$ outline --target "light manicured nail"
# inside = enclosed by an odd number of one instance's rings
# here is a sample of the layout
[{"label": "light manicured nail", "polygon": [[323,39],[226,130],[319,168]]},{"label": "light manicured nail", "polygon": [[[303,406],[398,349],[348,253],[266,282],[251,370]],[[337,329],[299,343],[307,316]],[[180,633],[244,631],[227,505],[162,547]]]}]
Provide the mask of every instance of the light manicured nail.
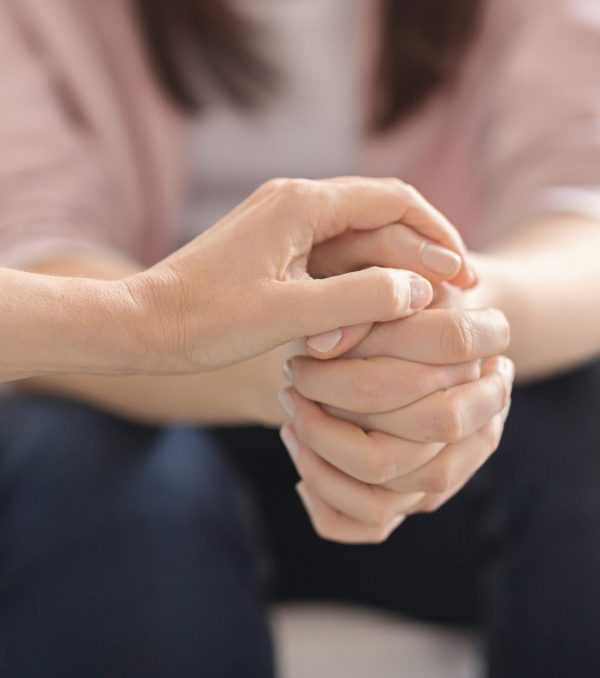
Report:
[{"label": "light manicured nail", "polygon": [[326,353],[334,349],[340,342],[342,338],[342,332],[340,328],[310,337],[306,341],[307,346],[316,351],[322,353]]},{"label": "light manicured nail", "polygon": [[300,497],[307,511],[313,510],[314,503],[312,497],[308,493],[305,487],[302,483],[296,484],[296,490]]},{"label": "light manicured nail", "polygon": [[410,306],[413,310],[425,308],[432,300],[433,296],[433,290],[431,284],[423,278],[411,278],[410,283],[411,301]]},{"label": "light manicured nail", "polygon": [[294,418],[296,410],[293,398],[288,390],[283,390],[277,395],[283,408],[289,418],[292,419]]},{"label": "light manicured nail", "polygon": [[300,447],[299,442],[293,430],[289,426],[285,426],[280,430],[280,435],[292,459],[296,459],[300,451]]},{"label": "light manicured nail", "polygon": [[283,365],[283,373],[287,380],[291,382],[293,381],[292,367],[291,360],[286,360]]},{"label": "light manicured nail", "polygon": [[428,243],[421,249],[421,261],[424,266],[431,271],[439,275],[451,277],[456,274],[460,269],[462,261],[459,255],[447,249],[437,245]]}]

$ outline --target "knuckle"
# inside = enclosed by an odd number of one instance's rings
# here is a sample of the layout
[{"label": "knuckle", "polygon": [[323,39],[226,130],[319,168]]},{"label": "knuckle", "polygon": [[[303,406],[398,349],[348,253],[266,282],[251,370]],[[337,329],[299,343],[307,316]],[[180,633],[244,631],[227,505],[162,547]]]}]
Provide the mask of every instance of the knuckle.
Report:
[{"label": "knuckle", "polygon": [[392,457],[386,452],[380,450],[372,453],[365,456],[364,467],[362,470],[362,476],[361,480],[370,484],[377,485],[381,485],[393,479],[396,473],[396,466]]},{"label": "knuckle", "polygon": [[273,178],[266,181],[259,187],[259,191],[266,193],[270,193],[274,192],[278,190],[285,184],[290,181],[288,178],[279,177]]},{"label": "knuckle", "polygon": [[313,521],[313,527],[318,537],[324,540],[329,541],[335,541],[335,532],[326,525],[324,525],[319,521]]},{"label": "knuckle", "polygon": [[404,268],[402,264],[410,254],[410,250],[416,242],[420,242],[420,237],[415,234],[414,230],[402,224],[395,223],[388,226],[382,227],[372,232],[374,240],[374,250],[377,258],[376,260],[381,266],[390,265],[393,267]]},{"label": "knuckle", "polygon": [[379,529],[377,531],[374,536],[376,540],[376,543],[382,543],[388,540],[394,532],[404,520],[404,516],[398,521],[398,516],[394,516],[386,525]]},{"label": "knuckle", "polygon": [[437,465],[427,472],[423,479],[422,488],[428,495],[423,501],[427,502],[431,495],[437,495],[445,493],[451,488],[453,481],[451,469],[450,469],[445,465]]},{"label": "knuckle", "polygon": [[386,499],[379,497],[373,496],[367,511],[366,520],[370,525],[383,529],[388,525],[395,515],[394,508],[390,499]]},{"label": "knuckle", "polygon": [[398,179],[399,185],[403,192],[407,195],[411,201],[415,201],[421,197],[420,193],[415,187],[415,186],[410,183]]},{"label": "knuckle", "polygon": [[441,442],[455,442],[462,439],[463,425],[462,411],[458,403],[453,399],[449,398],[438,410],[431,420],[431,435],[434,441]]},{"label": "knuckle", "polygon": [[417,188],[411,184],[403,181],[399,180],[400,184],[399,185],[401,191],[405,197],[406,207],[414,206],[422,201],[422,195]]},{"label": "knuckle", "polygon": [[459,311],[454,311],[450,314],[447,326],[442,333],[442,342],[453,360],[460,362],[464,362],[469,360],[473,357],[475,345],[475,333],[472,321],[468,315]]},{"label": "knuckle", "polygon": [[308,194],[312,192],[314,187],[314,182],[306,179],[293,178],[285,181],[278,187],[278,191],[285,200],[291,201],[304,200]]},{"label": "knuckle", "polygon": [[378,292],[377,295],[377,309],[381,318],[387,319],[391,319],[395,317],[398,310],[399,301],[399,295],[398,282],[387,270],[380,268],[374,268],[373,271],[376,279]]},{"label": "knuckle", "polygon": [[438,510],[442,506],[446,499],[435,495],[428,495],[422,502],[419,508],[419,513],[432,513]]},{"label": "knuckle", "polygon": [[296,465],[299,474],[305,483],[318,490],[319,480],[319,474],[315,472],[314,465],[310,463],[306,463],[306,455],[302,454],[297,456]]},{"label": "knuckle", "polygon": [[496,417],[485,430],[484,435],[484,442],[490,452],[495,452],[498,448],[501,441],[503,430],[503,426],[499,417]]},{"label": "knuckle", "polygon": [[413,185],[405,181],[400,178],[395,176],[386,177],[386,181],[390,183],[393,187],[400,190],[404,192],[416,191]]},{"label": "knuckle", "polygon": [[396,176],[388,176],[380,178],[381,180],[395,189],[403,190],[406,188],[411,188],[410,184],[409,184],[403,180]]},{"label": "knuckle", "polygon": [[321,515],[313,515],[310,516],[314,531],[321,538],[325,540],[334,540],[336,537],[336,532],[335,527],[332,522]]}]

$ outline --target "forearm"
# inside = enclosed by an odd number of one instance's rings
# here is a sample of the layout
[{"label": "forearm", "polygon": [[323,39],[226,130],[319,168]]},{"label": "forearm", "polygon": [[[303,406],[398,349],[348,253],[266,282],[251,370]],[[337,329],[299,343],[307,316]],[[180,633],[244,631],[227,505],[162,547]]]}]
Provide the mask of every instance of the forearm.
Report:
[{"label": "forearm", "polygon": [[39,275],[0,268],[0,381],[18,379],[38,374],[83,372],[90,373],[129,373],[136,367],[144,337],[136,331],[142,312],[132,300],[124,286],[118,282]]},{"label": "forearm", "polygon": [[[277,389],[285,384],[281,369],[284,348],[224,369],[187,376],[133,376],[110,378],[81,374],[57,375],[27,380],[22,387],[27,390],[62,395],[84,401],[125,417],[149,423],[209,423],[213,424],[276,423],[280,410],[276,397]],[[41,272],[68,275],[90,275],[99,278],[124,278],[140,271],[139,265],[121,259],[85,258],[80,257],[48,260],[37,264],[34,269]],[[141,327],[142,334],[146,327]]]},{"label": "forearm", "polygon": [[282,360],[277,360],[271,353],[224,369],[188,376],[120,377],[113,378],[82,375],[64,375],[33,379],[24,383],[24,388],[30,391],[61,395],[83,401],[132,420],[152,424],[274,424],[280,423],[281,414],[276,395],[279,387],[285,386],[280,366]]},{"label": "forearm", "polygon": [[521,229],[497,244],[482,256],[480,262],[481,282],[479,291],[475,292],[477,303],[483,306],[494,306],[504,311],[511,325],[512,337],[510,355],[515,362],[519,379],[529,379],[544,376],[577,365],[600,354],[600,223],[575,217],[560,217],[538,222]]}]

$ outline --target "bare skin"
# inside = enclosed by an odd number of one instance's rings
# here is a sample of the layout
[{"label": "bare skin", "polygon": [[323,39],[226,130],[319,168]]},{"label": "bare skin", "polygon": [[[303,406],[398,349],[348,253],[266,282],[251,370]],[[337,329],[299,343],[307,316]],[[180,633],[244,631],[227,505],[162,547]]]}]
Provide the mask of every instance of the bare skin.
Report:
[{"label": "bare skin", "polygon": [[[65,277],[74,274],[108,278],[106,266],[118,265],[99,259],[89,271],[83,265],[63,270],[60,278],[0,269],[2,335],[0,339],[0,379],[12,379],[51,372],[186,374],[218,368],[256,356],[302,335],[322,334],[313,341],[321,346],[330,331],[367,320],[388,320],[401,317],[425,306],[431,299],[431,284],[416,273],[379,267],[325,279],[313,279],[306,270],[312,248],[351,229],[360,232],[400,222],[406,223],[406,251],[415,270],[419,253],[433,255],[466,282],[469,273],[461,267],[464,248],[451,225],[410,187],[397,180],[345,178],[327,181],[275,180],[265,184],[205,234],[143,273],[121,264],[122,280],[109,281]],[[60,274],[59,268],[49,264],[37,268],[41,272]]]}]

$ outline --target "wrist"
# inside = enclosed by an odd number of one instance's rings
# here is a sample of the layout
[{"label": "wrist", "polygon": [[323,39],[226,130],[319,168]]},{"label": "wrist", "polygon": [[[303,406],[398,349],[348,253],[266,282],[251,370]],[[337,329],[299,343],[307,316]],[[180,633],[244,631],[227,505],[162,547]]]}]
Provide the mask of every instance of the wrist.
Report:
[{"label": "wrist", "polygon": [[248,370],[245,381],[245,391],[240,404],[245,419],[256,424],[269,427],[277,427],[283,424],[285,417],[278,396],[279,392],[289,385],[283,373],[283,364],[291,353],[288,345],[273,350],[246,363]]},{"label": "wrist", "polygon": [[115,374],[160,374],[163,370],[164,353],[162,349],[160,334],[156,326],[156,318],[145,296],[135,296],[129,283],[132,278],[125,278],[120,280],[101,281],[104,309],[100,312],[109,317],[107,321],[110,325],[110,332],[107,336],[111,346],[105,346],[104,351],[111,352],[114,367],[111,371]]},{"label": "wrist", "polygon": [[511,304],[512,292],[510,269],[504,261],[494,255],[482,254],[473,254],[472,257],[479,280],[478,285],[467,292],[469,296],[469,308],[496,308],[506,313]]},{"label": "wrist", "polygon": [[[38,276],[37,281],[40,288],[39,297],[44,299],[43,313],[36,317],[30,335],[30,354],[36,357],[36,363],[31,370],[31,374],[62,373],[105,374],[125,374],[140,371],[144,353],[135,337],[141,333],[135,328],[140,326],[137,309],[117,282],[84,278],[52,276]],[[44,327],[43,332],[39,332],[39,327]]]},{"label": "wrist", "polygon": [[79,339],[72,355],[72,363],[67,371],[75,372],[119,375],[134,374],[143,374],[157,371],[157,345],[151,328],[152,324],[146,307],[132,297],[125,282],[120,280],[71,279],[69,283],[71,297],[77,300],[74,317],[78,329],[71,329],[71,335]]},{"label": "wrist", "polygon": [[129,351],[135,355],[135,370],[142,373],[155,374],[180,374],[192,372],[191,363],[187,356],[180,326],[183,314],[177,295],[172,293],[174,281],[158,273],[153,268],[116,282],[118,289],[117,293],[123,300],[121,304],[122,322],[126,335],[123,340]]}]

